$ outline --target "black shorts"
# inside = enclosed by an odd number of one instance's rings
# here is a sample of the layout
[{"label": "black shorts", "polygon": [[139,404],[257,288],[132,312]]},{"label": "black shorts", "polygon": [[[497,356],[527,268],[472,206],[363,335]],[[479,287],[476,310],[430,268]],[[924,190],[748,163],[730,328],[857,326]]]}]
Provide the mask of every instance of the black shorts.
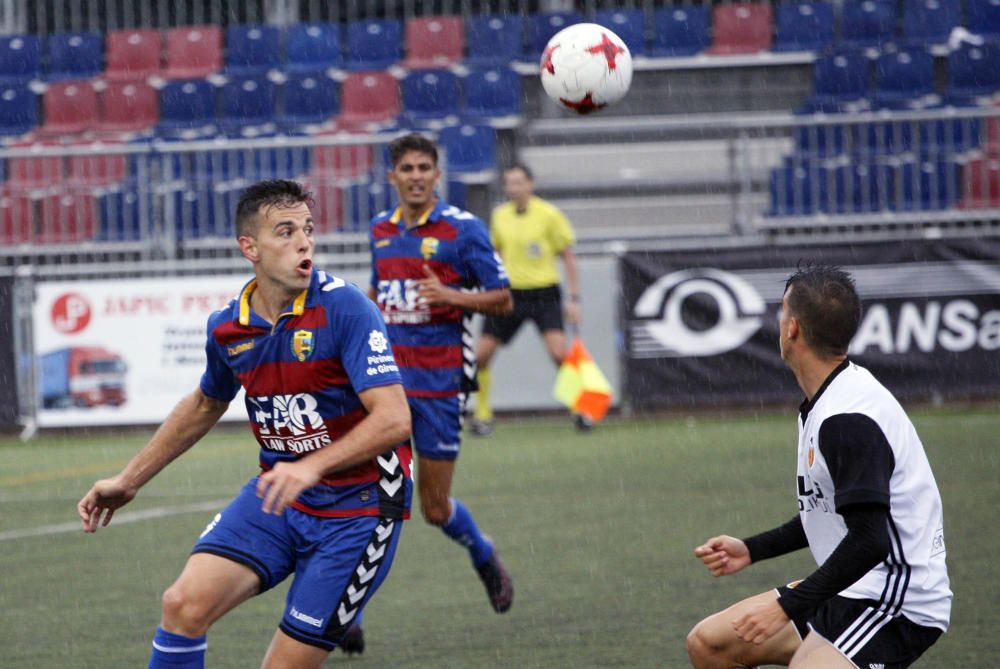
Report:
[{"label": "black shorts", "polygon": [[[865,669],[874,666],[890,669],[903,669],[909,666],[937,641],[943,631],[937,628],[919,625],[902,616],[893,616],[878,611],[878,602],[865,599],[851,599],[835,595],[816,609],[792,620],[800,637],[804,638],[810,632],[818,634],[834,646],[857,666]],[[787,585],[778,589],[779,595],[786,590]]]},{"label": "black shorts", "polygon": [[534,321],[540,332],[563,329],[563,323],[561,291],[559,285],[543,288],[511,291],[514,303],[513,311],[509,316],[486,317],[482,334],[491,335],[503,344],[508,344],[526,320]]}]

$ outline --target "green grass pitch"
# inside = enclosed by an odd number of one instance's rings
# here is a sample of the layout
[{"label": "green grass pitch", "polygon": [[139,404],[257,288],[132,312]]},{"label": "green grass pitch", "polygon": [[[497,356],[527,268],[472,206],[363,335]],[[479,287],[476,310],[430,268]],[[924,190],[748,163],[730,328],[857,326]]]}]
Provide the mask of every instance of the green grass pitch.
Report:
[{"label": "green grass pitch", "polygon": [[[392,573],[366,612],[367,653],[349,660],[334,652],[326,666],[414,668],[687,667],[684,635],[702,617],[733,601],[808,574],[812,567],[807,551],[762,563],[732,577],[713,580],[692,555],[694,545],[719,532],[742,536],[785,522],[794,512],[795,415],[790,411],[747,416],[611,420],[586,436],[574,433],[566,420],[504,420],[490,439],[467,438],[457,469],[455,493],[466,502],[485,531],[495,538],[515,580],[515,603],[508,615],[494,615],[464,552],[416,516],[406,526]],[[256,449],[246,428],[218,429],[154,480],[123,513],[201,505],[200,509],[104,528],[95,536],[55,529],[75,521],[75,503],[95,478],[112,474],[143,444],[148,432],[96,432],[41,437],[28,444],[0,439],[0,665],[6,668],[145,667],[151,636],[159,618],[159,596],[178,574],[195,539],[215,513],[212,502],[230,498],[254,471]],[[1000,655],[1000,579],[996,565],[1000,539],[996,517],[1000,502],[1000,414],[996,406],[913,412],[944,497],[946,542],[955,603],[951,629],[917,667],[995,666]],[[258,667],[283,607],[284,586],[248,602],[218,623],[209,633],[208,667]]]}]

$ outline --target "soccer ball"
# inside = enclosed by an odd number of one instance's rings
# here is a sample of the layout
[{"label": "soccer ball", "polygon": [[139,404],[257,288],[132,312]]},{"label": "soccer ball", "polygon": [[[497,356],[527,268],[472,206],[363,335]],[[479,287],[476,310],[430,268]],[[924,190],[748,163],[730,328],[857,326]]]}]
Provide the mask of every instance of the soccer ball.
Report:
[{"label": "soccer ball", "polygon": [[565,108],[581,114],[588,114],[601,109],[622,99],[630,87],[632,76],[632,59],[627,46],[614,32],[598,24],[582,23],[567,27],[553,36],[546,46],[540,62],[540,76],[543,87],[548,96]]}]

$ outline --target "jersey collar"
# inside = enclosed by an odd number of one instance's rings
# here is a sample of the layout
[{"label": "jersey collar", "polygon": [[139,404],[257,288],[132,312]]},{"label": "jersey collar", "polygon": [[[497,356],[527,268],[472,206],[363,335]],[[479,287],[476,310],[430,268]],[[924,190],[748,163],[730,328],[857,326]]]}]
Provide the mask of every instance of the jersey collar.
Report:
[{"label": "jersey collar", "polygon": [[[318,273],[314,266],[309,287],[298,295],[293,301],[291,307],[282,314],[298,316],[304,312],[305,308],[314,306],[318,298],[319,289],[318,284]],[[237,317],[240,324],[249,327],[251,319],[250,297],[257,286],[257,281],[254,277],[241,290],[237,306],[238,310]]]},{"label": "jersey collar", "polygon": [[[435,206],[425,212],[420,217],[415,228],[424,225],[430,221],[440,219],[440,213],[446,206],[443,200],[439,198]],[[389,219],[390,222],[399,226],[406,225],[402,218],[402,207],[400,204],[393,212]]]},{"label": "jersey collar", "polygon": [[851,364],[849,359],[845,358],[828,376],[818,390],[811,400],[807,399],[803,400],[799,408],[801,419],[804,423],[810,411],[815,405],[824,392],[837,376]]}]

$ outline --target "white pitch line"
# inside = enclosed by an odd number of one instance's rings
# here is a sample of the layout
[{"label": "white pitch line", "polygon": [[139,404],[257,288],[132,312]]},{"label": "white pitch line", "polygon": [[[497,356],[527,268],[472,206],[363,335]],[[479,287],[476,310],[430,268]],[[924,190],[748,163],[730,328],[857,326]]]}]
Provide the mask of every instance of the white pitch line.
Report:
[{"label": "white pitch line", "polygon": [[[223,499],[172,506],[162,506],[133,512],[115,513],[110,526],[114,526],[180,514],[218,510],[224,507],[231,500]],[[0,532],[0,541],[10,540],[72,532],[82,532],[82,523],[78,520],[71,522],[67,522],[22,529]]]}]

